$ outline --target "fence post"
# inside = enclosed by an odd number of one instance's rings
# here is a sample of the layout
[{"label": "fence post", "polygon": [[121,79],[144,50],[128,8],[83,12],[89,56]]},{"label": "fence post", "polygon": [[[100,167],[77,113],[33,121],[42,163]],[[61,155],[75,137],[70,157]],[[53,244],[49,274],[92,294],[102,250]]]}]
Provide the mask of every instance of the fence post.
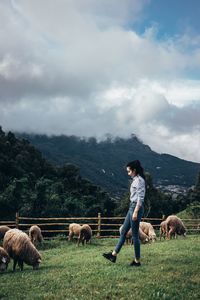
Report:
[{"label": "fence post", "polygon": [[16,224],[15,223],[17,230],[19,227],[19,214],[20,213],[16,212],[16,218],[15,222]]},{"label": "fence post", "polygon": [[98,213],[98,224],[97,233],[97,237],[100,238],[101,236],[101,213]]},{"label": "fence post", "polygon": [[166,216],[164,215],[162,215],[162,220],[165,220],[166,218]]}]

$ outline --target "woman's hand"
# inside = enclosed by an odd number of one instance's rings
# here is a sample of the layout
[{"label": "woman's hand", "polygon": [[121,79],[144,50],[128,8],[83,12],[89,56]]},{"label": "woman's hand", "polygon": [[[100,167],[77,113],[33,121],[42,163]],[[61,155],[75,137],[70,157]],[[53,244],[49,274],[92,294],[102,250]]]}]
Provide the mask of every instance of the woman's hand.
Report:
[{"label": "woman's hand", "polygon": [[136,221],[138,216],[138,212],[134,211],[132,216],[132,220],[135,221]]}]

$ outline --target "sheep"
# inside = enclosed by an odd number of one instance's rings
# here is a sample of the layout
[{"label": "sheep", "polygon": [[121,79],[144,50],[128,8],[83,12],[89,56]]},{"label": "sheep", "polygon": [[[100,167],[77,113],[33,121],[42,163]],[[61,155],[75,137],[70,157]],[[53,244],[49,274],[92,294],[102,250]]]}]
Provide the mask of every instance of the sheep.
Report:
[{"label": "sheep", "polygon": [[16,266],[17,262],[20,268],[22,272],[23,269],[23,263],[33,266],[33,270],[38,269],[39,265],[41,261],[41,255],[32,243],[28,235],[20,230],[16,229],[9,229],[11,230],[7,231],[4,237],[3,244],[4,249],[5,249],[10,257],[14,260],[13,267],[13,271],[15,271]]},{"label": "sheep", "polygon": [[[148,236],[144,233],[140,227],[139,228],[139,238],[142,243],[146,243],[150,241],[149,240]],[[132,245],[132,231],[130,228],[126,235],[126,242],[128,245],[129,241]],[[122,230],[123,226],[123,224],[119,229],[120,235]]]},{"label": "sheep", "polygon": [[186,236],[186,230],[185,226],[181,220],[181,219],[174,215],[169,215],[166,220],[167,228],[167,238],[170,239],[171,239],[172,236],[176,234]]},{"label": "sheep", "polygon": [[35,244],[38,242],[41,243],[43,240],[43,238],[40,227],[36,225],[34,225],[30,227],[29,232],[29,236],[31,240],[32,243]]},{"label": "sheep", "polygon": [[0,272],[2,272],[6,270],[10,261],[10,258],[8,254],[5,250],[4,248],[0,247]]},{"label": "sheep", "polygon": [[140,241],[144,244],[149,242],[150,240],[148,236],[141,228],[140,226],[139,229],[139,235]]},{"label": "sheep", "polygon": [[87,224],[85,224],[81,226],[80,232],[78,238],[77,246],[79,246],[80,242],[82,242],[82,245],[91,241],[92,234],[92,230],[90,226]]},{"label": "sheep", "polygon": [[144,222],[140,222],[140,227],[143,232],[148,236],[149,240],[150,241],[154,242],[156,239],[156,234],[154,229],[152,225],[150,224],[152,223]]},{"label": "sheep", "polygon": [[0,226],[0,240],[3,239],[6,232],[11,229],[11,228],[5,225],[1,225],[3,226]]},{"label": "sheep", "polygon": [[163,236],[164,240],[166,236],[167,238],[167,224],[166,219],[164,222],[163,220],[160,224],[160,241]]},{"label": "sheep", "polygon": [[78,237],[80,233],[81,225],[76,223],[71,223],[69,226],[69,232],[68,241],[72,241],[71,240],[73,236],[77,236]]}]

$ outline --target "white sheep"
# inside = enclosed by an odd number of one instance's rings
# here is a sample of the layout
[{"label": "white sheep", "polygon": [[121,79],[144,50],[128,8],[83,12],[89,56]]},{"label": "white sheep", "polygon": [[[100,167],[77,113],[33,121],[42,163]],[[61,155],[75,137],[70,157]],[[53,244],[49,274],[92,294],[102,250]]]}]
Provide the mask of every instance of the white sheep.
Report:
[{"label": "white sheep", "polygon": [[81,225],[76,223],[71,223],[69,226],[69,233],[68,240],[71,241],[71,239],[74,237],[72,236],[76,236],[78,237],[80,233]]},{"label": "white sheep", "polygon": [[156,239],[156,234],[154,229],[151,223],[145,222],[140,222],[140,227],[143,232],[147,235],[150,241],[154,242]]}]

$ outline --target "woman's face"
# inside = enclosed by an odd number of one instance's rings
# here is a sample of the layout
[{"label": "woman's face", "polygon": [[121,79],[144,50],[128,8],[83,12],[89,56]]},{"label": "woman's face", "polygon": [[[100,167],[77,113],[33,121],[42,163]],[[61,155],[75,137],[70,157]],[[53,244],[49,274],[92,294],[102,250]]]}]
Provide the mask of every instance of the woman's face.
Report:
[{"label": "woman's face", "polygon": [[127,172],[130,177],[132,177],[136,176],[136,174],[135,170],[133,170],[129,167],[127,167]]}]

